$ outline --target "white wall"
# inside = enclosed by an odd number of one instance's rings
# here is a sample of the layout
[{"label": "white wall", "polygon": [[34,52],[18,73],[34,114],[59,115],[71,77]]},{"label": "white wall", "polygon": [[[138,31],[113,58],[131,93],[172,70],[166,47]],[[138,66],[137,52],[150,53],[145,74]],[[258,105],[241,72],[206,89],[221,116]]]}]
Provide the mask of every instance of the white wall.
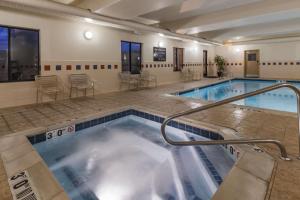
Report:
[{"label": "white wall", "polygon": [[[296,64],[300,59],[300,41],[292,41],[288,42],[278,41],[269,43],[261,44],[237,45],[216,47],[216,54],[224,56],[226,60],[230,65],[228,67],[231,72],[236,76],[240,77],[244,76],[244,50],[260,50],[260,68],[259,66],[260,73],[260,77],[267,78],[297,79],[300,79],[300,63]],[[235,65],[231,65],[232,62]]]},{"label": "white wall", "polygon": [[[153,63],[153,46],[157,46],[158,42],[162,42],[163,46],[167,48],[167,61],[162,63],[170,64],[173,63],[172,52],[174,47],[181,47],[185,48],[184,57],[184,63],[202,63],[202,49],[208,49],[211,60],[214,55],[214,46],[204,46],[190,42],[184,42],[173,40],[158,36],[158,34],[149,34],[137,35],[126,32],[97,25],[76,21],[46,16],[39,16],[31,14],[4,10],[0,10],[0,24],[4,25],[31,28],[40,30],[40,50],[42,74],[58,74],[66,86],[67,84],[67,76],[71,73],[86,73],[99,83],[101,83],[101,87],[97,84],[97,92],[109,92],[119,90],[118,74],[121,70],[121,61],[120,40],[134,41],[143,43],[142,49],[143,63]],[[5,98],[0,98],[0,107],[10,106],[34,103],[36,98],[34,82],[27,82],[25,83],[0,83],[0,97],[7,97]],[[165,84],[180,81],[180,72],[174,72],[171,66],[166,68],[152,68],[147,69],[157,76],[160,84]],[[87,40],[83,37],[83,33],[87,30],[93,32],[93,40]],[[106,66],[104,70],[93,70],[91,66],[95,64]],[[44,65],[51,65],[51,71],[44,71]],[[63,66],[61,71],[56,71],[55,66],[58,64]],[[75,70],[75,66],[79,64],[82,66],[82,70]],[[66,65],[72,65],[72,70],[66,70]],[[84,69],[84,65],[91,65],[89,70]],[[107,67],[111,63],[112,69],[108,71]],[[114,69],[114,65],[118,65],[118,69]]]}]

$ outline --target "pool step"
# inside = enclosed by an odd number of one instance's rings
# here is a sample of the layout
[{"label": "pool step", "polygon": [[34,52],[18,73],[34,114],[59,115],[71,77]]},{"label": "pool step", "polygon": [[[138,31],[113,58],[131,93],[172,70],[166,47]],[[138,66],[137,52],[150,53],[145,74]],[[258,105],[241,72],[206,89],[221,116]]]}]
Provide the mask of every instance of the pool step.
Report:
[{"label": "pool step", "polygon": [[185,162],[181,159],[180,152],[180,148],[176,147],[178,148],[175,148],[171,149],[172,154],[174,155],[173,157],[175,161],[177,171],[180,178],[181,183],[184,191],[185,197],[186,199],[191,200],[200,200],[202,199],[198,196],[197,195],[191,182],[192,182],[187,174],[187,170],[183,164]]},{"label": "pool step", "polygon": [[[216,169],[206,155],[200,146],[194,146],[193,148],[196,150],[197,154],[201,160],[205,163],[205,167],[206,167],[210,174],[214,179],[217,184],[220,185],[223,181],[222,177],[221,177]],[[193,137],[189,137],[191,141],[195,141],[197,140]]]}]

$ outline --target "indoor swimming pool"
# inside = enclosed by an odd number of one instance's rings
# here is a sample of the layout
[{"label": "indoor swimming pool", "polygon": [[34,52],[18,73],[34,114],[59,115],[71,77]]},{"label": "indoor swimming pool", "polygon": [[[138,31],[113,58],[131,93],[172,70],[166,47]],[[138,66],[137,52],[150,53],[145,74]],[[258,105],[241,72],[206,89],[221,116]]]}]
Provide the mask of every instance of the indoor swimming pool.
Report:
[{"label": "indoor swimming pool", "polygon": [[[187,91],[179,92],[178,95],[184,97],[204,100],[209,101],[218,101],[235,96],[243,94],[257,90],[274,84],[279,83],[279,81],[273,80],[260,80],[238,79],[234,79],[232,80],[223,82],[211,85],[204,87],[194,89]],[[293,91],[287,88],[282,88],[244,99],[234,102],[234,104],[259,108],[290,112],[296,112],[297,108],[297,100],[296,96]],[[300,83],[292,81],[287,81],[299,88],[300,88]]]},{"label": "indoor swimming pool", "polygon": [[[151,115],[146,118],[147,113],[138,112],[134,114],[128,113],[124,117],[119,114],[112,115],[110,121],[103,123],[107,117],[76,125],[76,133],[53,138],[34,144],[35,148],[44,160],[58,181],[72,200],[148,200],[182,200],[186,199],[201,200],[207,200],[211,198],[235,162],[235,157],[229,153],[224,146],[211,146],[179,147],[168,145],[163,139],[160,133],[161,118]],[[167,127],[167,132],[173,140],[208,140],[208,138],[200,136],[205,134],[209,137],[218,137],[214,133],[176,122],[171,127]],[[183,125],[188,129],[194,130],[193,134],[182,129]],[[195,131],[202,134],[194,134]]]}]

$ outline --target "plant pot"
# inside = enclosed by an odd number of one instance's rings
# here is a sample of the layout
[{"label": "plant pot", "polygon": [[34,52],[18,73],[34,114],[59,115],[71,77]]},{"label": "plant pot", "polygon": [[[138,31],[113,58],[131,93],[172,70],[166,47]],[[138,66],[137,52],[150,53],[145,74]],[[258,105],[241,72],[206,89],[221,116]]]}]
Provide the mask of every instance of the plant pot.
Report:
[{"label": "plant pot", "polygon": [[223,76],[223,72],[222,71],[218,71],[217,74],[219,78]]}]

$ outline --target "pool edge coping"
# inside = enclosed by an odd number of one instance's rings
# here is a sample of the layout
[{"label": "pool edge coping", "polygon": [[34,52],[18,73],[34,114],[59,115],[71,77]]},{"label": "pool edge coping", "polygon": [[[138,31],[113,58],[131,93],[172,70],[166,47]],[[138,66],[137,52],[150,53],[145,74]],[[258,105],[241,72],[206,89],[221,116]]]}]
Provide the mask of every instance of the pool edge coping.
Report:
[{"label": "pool edge coping", "polygon": [[[138,106],[126,106],[121,108],[108,110],[104,112],[102,111],[79,119],[71,120],[67,122],[61,123],[46,127],[41,127],[19,132],[6,136],[0,137],[0,144],[8,140],[6,144],[7,148],[3,148],[3,145],[0,149],[1,156],[7,177],[9,178],[12,174],[7,168],[10,162],[25,162],[26,166],[16,171],[27,170],[40,163],[43,165],[50,174],[48,178],[55,182],[57,193],[46,199],[54,199],[57,195],[61,195],[63,191],[65,197],[67,195],[43,160],[34,148],[32,153],[37,156],[37,160],[31,163],[28,163],[22,159],[29,152],[17,152],[21,154],[9,162],[3,158],[3,152],[12,152],[19,147],[10,146],[13,142],[17,141],[16,146],[22,144],[26,143],[32,147],[32,146],[27,137],[27,136],[39,134],[45,131],[63,127],[65,125],[80,123],[89,120],[95,119],[95,117],[102,117],[106,115],[131,109],[140,110],[164,117],[165,115],[149,109],[142,108]],[[211,199],[218,200],[221,192],[221,196],[231,194],[233,199],[237,192],[229,192],[228,185],[232,185],[232,181],[229,177],[235,177],[237,172],[243,171],[244,176],[251,177],[260,182],[264,182],[265,187],[264,196],[260,199],[265,199],[276,160],[266,153],[261,153],[255,152],[249,145],[233,145],[238,147],[241,151],[240,157],[238,158],[221,185]],[[187,119],[177,120],[186,124],[191,124],[197,127],[204,127],[209,130],[221,132],[224,139],[240,137],[232,130],[215,125],[207,126],[203,123],[195,120]],[[248,165],[250,161],[245,160],[245,155],[261,161],[259,162],[266,162],[271,163],[268,170],[269,174],[266,178],[262,179],[261,176],[263,174],[258,174],[259,169],[256,167],[262,166],[266,167],[266,164],[256,165]],[[233,191],[244,191],[243,188],[254,190],[253,186],[247,188],[247,182],[242,184],[237,184],[236,187],[243,187],[241,188],[235,188]],[[38,191],[44,189],[37,186],[35,186]],[[246,196],[239,193],[239,195],[247,199]],[[241,180],[240,175],[236,181]],[[265,158],[262,160],[258,158]]]}]

